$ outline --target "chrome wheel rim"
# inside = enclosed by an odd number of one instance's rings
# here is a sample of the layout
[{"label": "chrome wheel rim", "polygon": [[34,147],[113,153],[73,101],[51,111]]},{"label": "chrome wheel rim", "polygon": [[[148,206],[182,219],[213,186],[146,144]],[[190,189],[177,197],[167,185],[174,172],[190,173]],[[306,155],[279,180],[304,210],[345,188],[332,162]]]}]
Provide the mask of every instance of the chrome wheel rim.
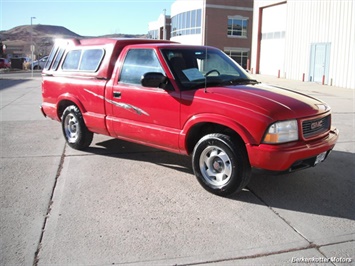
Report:
[{"label": "chrome wheel rim", "polygon": [[72,114],[68,114],[65,118],[64,125],[64,129],[66,137],[69,143],[73,143],[77,140],[79,133],[79,123],[76,117]]},{"label": "chrome wheel rim", "polygon": [[209,186],[216,188],[222,187],[229,182],[230,178],[231,180],[232,170],[231,159],[225,151],[219,147],[215,146],[208,146],[202,151],[199,162],[199,166],[203,177]]}]

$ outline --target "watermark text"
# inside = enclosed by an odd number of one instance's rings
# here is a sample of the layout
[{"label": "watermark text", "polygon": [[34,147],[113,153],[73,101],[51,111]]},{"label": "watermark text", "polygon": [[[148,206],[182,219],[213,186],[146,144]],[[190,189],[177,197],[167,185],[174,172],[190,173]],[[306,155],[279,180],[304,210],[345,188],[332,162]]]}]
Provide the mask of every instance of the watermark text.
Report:
[{"label": "watermark text", "polygon": [[322,257],[292,257],[291,259],[291,263],[352,263],[353,259],[352,258],[344,257],[332,257],[328,258]]}]

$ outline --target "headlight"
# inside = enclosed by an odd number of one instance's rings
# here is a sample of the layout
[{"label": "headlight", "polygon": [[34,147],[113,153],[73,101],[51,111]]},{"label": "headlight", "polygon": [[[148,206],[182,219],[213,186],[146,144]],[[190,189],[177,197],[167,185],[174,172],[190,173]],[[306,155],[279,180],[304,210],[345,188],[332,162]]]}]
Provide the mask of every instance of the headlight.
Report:
[{"label": "headlight", "polygon": [[298,127],[297,120],[287,120],[289,121],[285,121],[277,122],[271,125],[266,132],[263,142],[273,144],[289,142],[298,140]]}]

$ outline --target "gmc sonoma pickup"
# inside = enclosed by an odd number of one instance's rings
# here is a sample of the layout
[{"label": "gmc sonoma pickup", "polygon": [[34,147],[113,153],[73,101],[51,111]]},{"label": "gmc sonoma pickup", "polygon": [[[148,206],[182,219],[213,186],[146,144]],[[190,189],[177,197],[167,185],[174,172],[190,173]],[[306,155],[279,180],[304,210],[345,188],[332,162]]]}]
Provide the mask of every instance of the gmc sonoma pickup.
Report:
[{"label": "gmc sonoma pickup", "polygon": [[239,192],[247,185],[253,168],[279,172],[288,172],[316,165],[325,160],[337,141],[339,131],[331,126],[331,110],[327,104],[319,100],[301,93],[278,87],[262,84],[253,79],[236,63],[220,50],[212,47],[184,45],[167,41],[140,39],[98,39],[60,40],[55,43],[42,73],[42,91],[43,101],[41,108],[44,115],[61,122],[63,134],[69,146],[79,150],[87,148],[92,143],[93,133],[102,134],[125,140],[147,145],[168,151],[192,156],[193,171],[201,185],[207,190],[218,195],[225,196]]}]

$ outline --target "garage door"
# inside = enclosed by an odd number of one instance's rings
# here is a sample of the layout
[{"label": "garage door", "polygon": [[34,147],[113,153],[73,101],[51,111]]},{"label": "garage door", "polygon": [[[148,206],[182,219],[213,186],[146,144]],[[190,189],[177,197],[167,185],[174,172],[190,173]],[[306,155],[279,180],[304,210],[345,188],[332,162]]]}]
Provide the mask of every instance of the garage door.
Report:
[{"label": "garage door", "polygon": [[277,75],[279,71],[282,73],[284,72],[284,59],[285,43],[286,21],[286,4],[279,5],[267,7],[263,9],[262,20],[261,38],[260,61],[260,66],[259,73],[269,75]]}]

